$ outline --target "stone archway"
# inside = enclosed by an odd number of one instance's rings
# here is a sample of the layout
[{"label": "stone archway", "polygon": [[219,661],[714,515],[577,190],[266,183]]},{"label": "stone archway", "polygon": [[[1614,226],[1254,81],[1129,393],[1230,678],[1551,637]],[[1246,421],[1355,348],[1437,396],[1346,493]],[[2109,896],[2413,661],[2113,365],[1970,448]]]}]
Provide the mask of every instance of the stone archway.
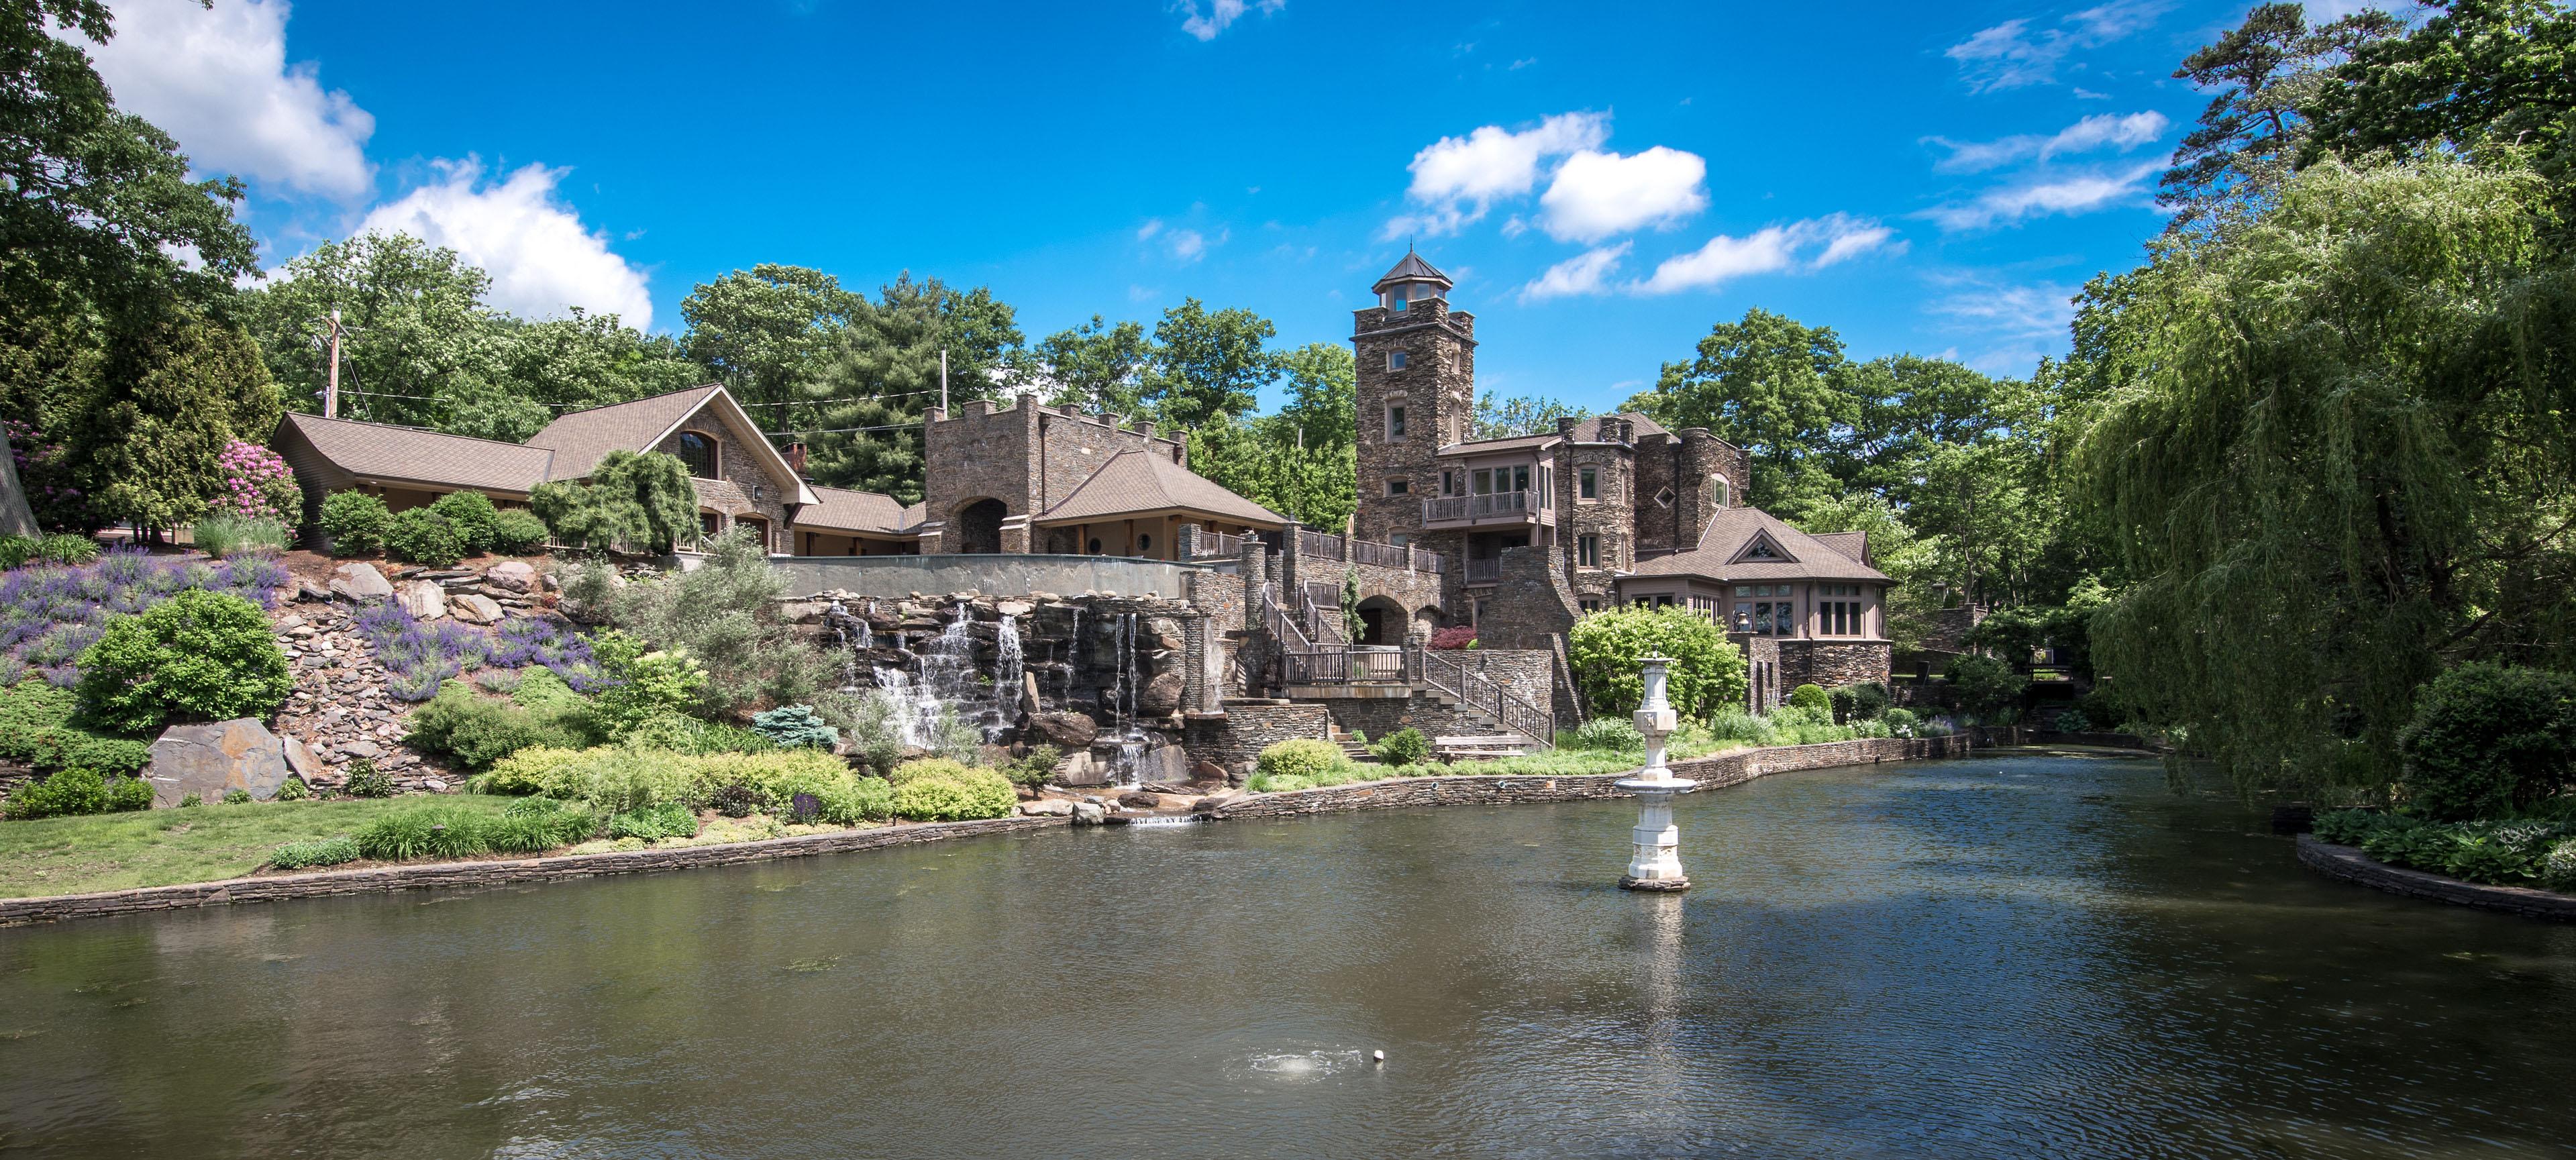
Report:
[{"label": "stone archway", "polygon": [[1410,620],[1409,615],[1402,605],[1385,596],[1372,596],[1360,601],[1357,610],[1361,621],[1359,637],[1352,643],[1366,645],[1402,645]]},{"label": "stone archway", "polygon": [[1006,505],[998,499],[984,498],[969,501],[959,506],[951,522],[955,532],[954,552],[970,554],[995,554],[1001,552],[1001,524],[1007,512]]}]

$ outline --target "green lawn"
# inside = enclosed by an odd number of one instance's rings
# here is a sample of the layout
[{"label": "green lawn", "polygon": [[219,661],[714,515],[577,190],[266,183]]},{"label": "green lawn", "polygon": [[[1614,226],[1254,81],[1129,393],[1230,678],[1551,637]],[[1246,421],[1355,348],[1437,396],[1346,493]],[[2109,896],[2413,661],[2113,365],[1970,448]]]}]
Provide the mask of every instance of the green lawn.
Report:
[{"label": "green lawn", "polygon": [[[0,897],[44,896],[216,880],[241,876],[263,864],[277,845],[350,833],[388,810],[421,807],[422,798],[246,803],[0,823]],[[438,797],[438,803],[499,813],[512,799],[466,795]]]}]

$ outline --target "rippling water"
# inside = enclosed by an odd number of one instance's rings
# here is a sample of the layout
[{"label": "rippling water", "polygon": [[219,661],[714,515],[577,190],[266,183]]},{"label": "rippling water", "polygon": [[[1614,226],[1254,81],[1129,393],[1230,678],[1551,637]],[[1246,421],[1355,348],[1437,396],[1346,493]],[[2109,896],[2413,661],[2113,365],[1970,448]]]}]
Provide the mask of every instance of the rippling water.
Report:
[{"label": "rippling water", "polygon": [[1678,811],[1695,889],[1679,898],[1616,891],[1633,806],[1622,803],[1452,809],[984,840],[723,870],[465,893],[384,895],[0,932],[0,1150],[66,1156],[1568,1156],[2561,1156],[2576,1128],[2576,929],[2399,900],[2311,875],[2228,798],[2172,795],[2149,763],[2021,758],[1791,774],[1684,800]]}]

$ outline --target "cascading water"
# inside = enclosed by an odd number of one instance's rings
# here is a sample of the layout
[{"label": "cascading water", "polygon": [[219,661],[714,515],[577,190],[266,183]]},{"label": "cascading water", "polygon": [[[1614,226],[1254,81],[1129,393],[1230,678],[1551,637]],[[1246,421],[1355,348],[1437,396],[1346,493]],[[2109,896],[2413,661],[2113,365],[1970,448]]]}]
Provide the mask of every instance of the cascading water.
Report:
[{"label": "cascading water", "polygon": [[1006,613],[1001,616],[997,631],[997,651],[995,679],[992,689],[992,705],[983,724],[987,743],[993,743],[1017,718],[1016,708],[1022,693],[1024,666],[1022,643],[1017,629],[1015,616]]},{"label": "cascading water", "polygon": [[889,704],[891,721],[904,745],[922,748],[935,747],[945,719],[953,717],[978,727],[987,743],[995,741],[1013,721],[1024,669],[1022,644],[1014,616],[1004,615],[997,626],[995,682],[988,688],[976,678],[971,608],[961,601],[951,620],[917,657],[918,676],[884,665],[875,669],[878,693]]},{"label": "cascading water", "polygon": [[1117,755],[1112,768],[1112,780],[1124,786],[1139,783],[1146,738],[1134,723],[1138,681],[1134,680],[1135,641],[1138,618],[1136,612],[1119,613],[1116,653],[1117,663],[1111,698],[1111,706],[1116,718]]}]

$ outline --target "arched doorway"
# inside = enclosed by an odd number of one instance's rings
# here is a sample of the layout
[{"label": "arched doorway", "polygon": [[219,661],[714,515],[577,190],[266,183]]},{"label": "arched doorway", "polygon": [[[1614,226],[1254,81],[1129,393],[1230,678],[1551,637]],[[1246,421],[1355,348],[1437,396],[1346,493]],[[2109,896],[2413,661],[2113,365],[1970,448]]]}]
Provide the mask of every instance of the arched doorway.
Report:
[{"label": "arched doorway", "polygon": [[1384,596],[1372,596],[1360,602],[1357,610],[1361,620],[1361,636],[1353,643],[1365,645],[1402,645],[1409,623],[1409,615],[1401,605]]},{"label": "arched doorway", "polygon": [[1001,551],[1001,525],[1006,513],[1006,506],[1001,500],[986,498],[968,502],[959,508],[952,523],[956,530],[956,552],[971,554],[995,554]]}]

